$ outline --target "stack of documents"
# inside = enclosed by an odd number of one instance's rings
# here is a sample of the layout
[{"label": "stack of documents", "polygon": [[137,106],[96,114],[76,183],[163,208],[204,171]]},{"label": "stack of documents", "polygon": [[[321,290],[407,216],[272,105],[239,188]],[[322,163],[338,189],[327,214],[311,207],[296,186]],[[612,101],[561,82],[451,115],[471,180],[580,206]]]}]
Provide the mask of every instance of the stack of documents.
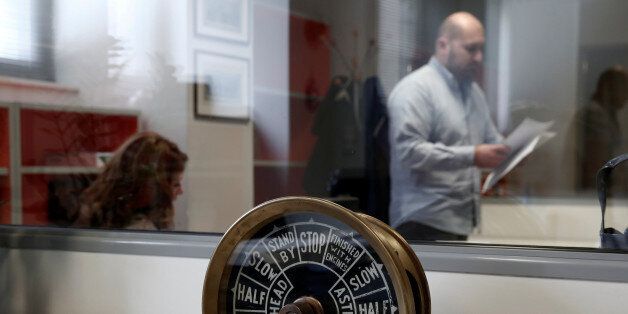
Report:
[{"label": "stack of documents", "polygon": [[553,125],[553,121],[545,122],[541,122],[527,118],[504,140],[503,144],[509,146],[511,150],[507,158],[489,174],[482,188],[482,193],[484,193],[494,186],[498,181],[508,173],[522,160],[537,148],[555,135],[555,133],[548,130]]}]

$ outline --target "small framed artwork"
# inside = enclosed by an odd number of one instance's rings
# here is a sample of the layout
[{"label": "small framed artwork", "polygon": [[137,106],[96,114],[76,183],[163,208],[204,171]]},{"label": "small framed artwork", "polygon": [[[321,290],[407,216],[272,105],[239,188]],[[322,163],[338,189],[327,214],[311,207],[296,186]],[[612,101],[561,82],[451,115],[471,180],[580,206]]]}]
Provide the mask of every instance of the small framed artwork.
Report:
[{"label": "small framed artwork", "polygon": [[197,52],[195,58],[196,64],[195,69],[196,77],[194,87],[194,96],[195,116],[198,118],[215,118],[245,120],[249,120],[249,65],[248,60],[235,57],[201,52]]},{"label": "small framed artwork", "polygon": [[228,40],[244,42],[248,42],[248,4],[249,0],[195,0],[196,6],[195,28],[197,34],[206,36],[215,37]]}]

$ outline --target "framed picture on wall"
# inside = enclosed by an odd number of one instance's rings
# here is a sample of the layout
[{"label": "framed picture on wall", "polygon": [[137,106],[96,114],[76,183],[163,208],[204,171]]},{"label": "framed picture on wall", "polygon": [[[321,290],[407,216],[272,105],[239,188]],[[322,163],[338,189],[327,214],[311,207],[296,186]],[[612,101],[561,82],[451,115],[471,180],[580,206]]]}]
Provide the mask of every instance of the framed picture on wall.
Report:
[{"label": "framed picture on wall", "polygon": [[248,4],[249,0],[195,0],[196,5],[195,20],[195,25],[196,33],[200,35],[214,37],[228,40],[244,42],[248,42]]},{"label": "framed picture on wall", "polygon": [[250,115],[249,102],[249,62],[245,59],[229,56],[203,52],[197,52],[195,56],[195,73],[196,77],[194,87],[194,96],[195,116],[198,118],[215,118],[244,120],[248,120]]}]

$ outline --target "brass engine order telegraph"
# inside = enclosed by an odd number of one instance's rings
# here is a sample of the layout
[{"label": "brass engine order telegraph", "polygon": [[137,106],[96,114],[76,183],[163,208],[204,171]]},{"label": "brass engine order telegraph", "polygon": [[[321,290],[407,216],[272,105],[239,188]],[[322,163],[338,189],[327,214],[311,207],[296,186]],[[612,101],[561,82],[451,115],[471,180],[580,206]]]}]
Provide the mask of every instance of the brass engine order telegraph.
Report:
[{"label": "brass engine order telegraph", "polygon": [[242,216],[224,235],[213,254],[205,276],[203,295],[203,314],[226,313],[393,313],[430,313],[430,298],[428,284],[420,262],[405,240],[387,225],[380,221],[367,215],[353,212],[330,201],[306,197],[286,197],[263,203]]}]

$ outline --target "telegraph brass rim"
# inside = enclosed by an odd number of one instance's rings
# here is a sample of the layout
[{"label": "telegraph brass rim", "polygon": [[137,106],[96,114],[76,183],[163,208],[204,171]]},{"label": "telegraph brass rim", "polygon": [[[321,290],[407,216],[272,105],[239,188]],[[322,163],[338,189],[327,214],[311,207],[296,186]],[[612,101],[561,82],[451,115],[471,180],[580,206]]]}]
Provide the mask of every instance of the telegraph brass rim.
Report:
[{"label": "telegraph brass rim", "polygon": [[[393,256],[399,256],[404,268],[414,279],[417,284],[418,293],[420,297],[420,308],[416,309],[418,313],[431,313],[431,302],[428,282],[421,264],[415,253],[407,242],[399,233],[383,222],[371,216],[360,213],[355,213],[364,220],[367,221],[380,229],[379,235],[383,233],[386,239],[385,242],[391,245],[387,247]],[[412,290],[411,288],[410,290],[405,292],[411,293],[408,297],[412,298]],[[419,305],[415,303],[415,308]]]},{"label": "telegraph brass rim", "polygon": [[232,271],[229,261],[239,243],[250,239],[258,231],[272,221],[283,215],[294,213],[316,213],[331,217],[345,224],[360,234],[375,252],[386,269],[394,290],[399,313],[414,313],[414,302],[411,285],[405,273],[406,267],[399,257],[392,253],[384,241],[388,239],[396,239],[377,230],[382,228],[347,209],[330,201],[309,197],[284,197],[261,204],[246,213],[231,226],[224,235],[216,248],[208,266],[205,278],[203,292],[203,313],[217,313],[225,307],[226,298],[221,298],[221,294],[228,283],[229,277]]}]

